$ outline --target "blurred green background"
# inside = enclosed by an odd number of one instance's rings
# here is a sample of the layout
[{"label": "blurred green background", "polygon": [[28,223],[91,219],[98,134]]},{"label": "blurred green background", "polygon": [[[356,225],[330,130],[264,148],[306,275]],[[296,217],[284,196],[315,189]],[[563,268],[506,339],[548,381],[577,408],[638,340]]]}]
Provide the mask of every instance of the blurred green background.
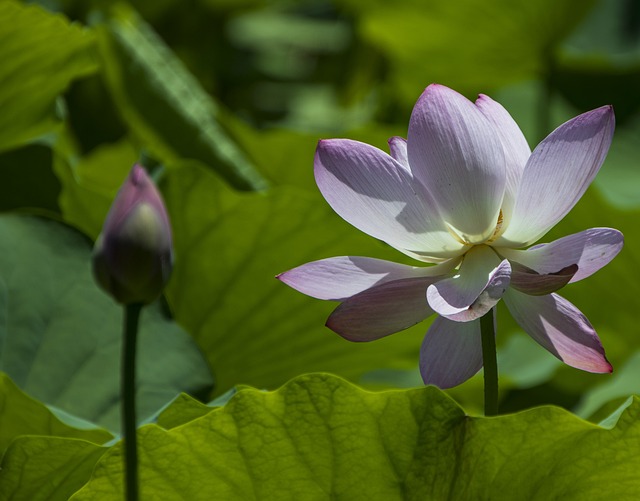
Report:
[{"label": "blurred green background", "polygon": [[[498,318],[503,413],[551,402],[597,420],[632,393],[640,393],[640,331],[637,320],[640,243],[640,2],[632,0],[494,0],[422,1],[344,0],[274,1],[240,0],[43,1],[26,3],[0,0],[0,163],[1,250],[0,263],[0,368],[26,391],[47,404],[117,430],[118,338],[119,310],[92,285],[89,273],[90,241],[62,222],[95,239],[115,192],[133,163],[140,159],[151,169],[165,196],[175,232],[176,267],[164,300],[147,320],[139,397],[148,415],[182,389],[207,401],[241,383],[272,390],[302,372],[329,371],[371,388],[419,386],[418,349],[429,322],[374,343],[353,345],[323,326],[334,305],[302,296],[274,279],[275,274],[312,260],[341,255],[364,255],[409,263],[406,257],[349,226],[331,211],[312,181],[314,146],[319,138],[350,137],[385,148],[388,136],[405,135],[412,106],[429,82],[445,84],[472,98],[484,92],[503,104],[521,126],[532,146],[566,119],[604,104],[614,104],[618,126],[611,151],[596,181],[576,207],[543,241],[599,225],[621,229],[627,245],[613,263],[591,278],[562,290],[596,326],[615,371],[613,375],[591,375],[564,366],[523,334],[502,308]],[[481,375],[450,392],[469,412],[480,412],[482,401]]]}]

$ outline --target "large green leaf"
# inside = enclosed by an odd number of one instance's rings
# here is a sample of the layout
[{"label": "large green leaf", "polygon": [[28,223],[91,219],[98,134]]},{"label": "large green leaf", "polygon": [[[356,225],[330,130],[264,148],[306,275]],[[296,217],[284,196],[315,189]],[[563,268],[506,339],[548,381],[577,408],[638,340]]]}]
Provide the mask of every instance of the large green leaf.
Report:
[{"label": "large green leaf", "polygon": [[445,84],[465,93],[487,92],[506,84],[535,77],[547,71],[550,56],[558,42],[570,32],[593,5],[593,1],[569,0],[558,2],[554,0],[540,0],[533,2],[514,2],[510,0],[460,0],[453,2],[446,0],[391,2],[380,0],[365,2],[357,0],[340,0],[358,16],[362,35],[378,47],[387,56],[391,70],[391,78],[405,104],[413,104],[425,86],[432,82]]},{"label": "large green leaf", "polygon": [[107,449],[82,440],[62,439],[57,437],[25,436],[15,440],[5,454],[0,465],[0,499],[16,501],[64,501],[77,491],[90,479],[94,466]]},{"label": "large green leaf", "polygon": [[221,113],[213,99],[201,87],[197,81],[151,28],[134,11],[123,4],[113,9],[109,18],[99,30],[99,45],[107,84],[122,116],[132,132],[153,155],[165,162],[171,163],[179,159],[196,160],[216,170],[236,187],[243,189],[262,189],[266,187],[266,182],[256,169],[251,161],[226,131],[221,122]]},{"label": "large green leaf", "polygon": [[97,444],[101,444],[111,439],[112,435],[108,431],[95,428],[84,429],[70,426],[60,420],[43,404],[35,400],[20,390],[6,374],[0,372],[0,455],[15,438],[21,435],[39,435],[76,438],[88,440]]},{"label": "large green leaf", "polygon": [[[4,342],[0,349],[0,367],[24,390],[44,402],[112,429],[119,429],[119,374],[122,312],[118,306],[94,284],[90,271],[90,242],[79,233],[57,222],[43,219],[6,215],[0,218],[0,278],[6,286],[6,295],[0,303],[0,310],[6,320],[2,325]],[[213,382],[204,358],[187,333],[168,319],[158,303],[143,310],[138,362],[139,378],[137,390],[139,416],[144,417],[161,407],[181,391],[205,395]]]},{"label": "large green leaf", "polygon": [[[171,497],[194,500],[218,499],[242,501],[264,499],[291,500],[378,500],[471,499],[475,500],[520,499],[546,501],[550,499],[575,500],[633,499],[640,494],[640,457],[636,452],[640,437],[640,401],[636,400],[622,412],[614,429],[606,429],[582,420],[561,409],[550,407],[494,418],[471,417],[435,387],[377,393],[366,392],[336,377],[316,374],[299,377],[272,394],[254,390],[241,390],[227,405],[168,432],[154,425],[140,429],[140,443],[142,495],[150,499]],[[117,445],[100,460],[89,483],[73,497],[74,501],[108,499],[121,493],[122,483],[120,449]]]},{"label": "large green leaf", "polygon": [[182,168],[168,173],[161,183],[173,223],[177,258],[173,279],[167,291],[167,297],[177,320],[189,330],[207,356],[215,374],[218,393],[240,383],[259,387],[274,388],[296,375],[311,371],[331,371],[354,380],[367,371],[384,367],[399,368],[415,367],[418,362],[418,349],[427,325],[421,324],[406,332],[370,343],[349,343],[325,328],[324,323],[335,303],[314,300],[294,291],[275,279],[277,274],[311,260],[348,254],[397,259],[400,254],[354,229],[334,214],[320,196],[285,187],[273,189],[267,194],[240,194],[231,190],[207,170]]},{"label": "large green leaf", "polygon": [[51,14],[36,6],[25,5],[12,0],[5,0],[0,3],[0,89],[0,151],[12,148],[49,131],[59,123],[55,103],[56,97],[64,91],[72,80],[96,71],[97,67],[93,34],[77,25],[70,24],[63,16]]}]

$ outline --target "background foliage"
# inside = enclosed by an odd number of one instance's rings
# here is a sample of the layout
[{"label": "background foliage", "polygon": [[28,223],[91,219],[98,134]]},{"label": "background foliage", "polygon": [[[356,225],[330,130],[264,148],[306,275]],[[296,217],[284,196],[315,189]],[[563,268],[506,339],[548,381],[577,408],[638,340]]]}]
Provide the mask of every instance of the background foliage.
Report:
[{"label": "background foliage", "polygon": [[[103,499],[116,496],[121,484],[117,394],[120,310],[91,282],[88,255],[110,203],[131,165],[139,159],[151,170],[165,197],[175,232],[176,266],[164,299],[145,312],[138,393],[140,413],[148,424],[141,431],[143,493],[186,492],[195,500],[227,488],[228,499],[358,499],[371,490],[387,493],[385,499],[452,498],[494,499],[527,493],[529,499],[605,499],[599,485],[615,486],[618,498],[640,492],[638,455],[628,445],[638,440],[638,403],[629,396],[640,392],[640,345],[637,319],[640,195],[640,5],[630,0],[577,1],[448,0],[388,2],[380,0],[219,0],[161,1],[1,0],[0,5],[0,371],[0,452],[0,499]],[[505,311],[499,310],[499,361],[502,411],[517,413],[492,420],[478,417],[482,402],[481,375],[445,394],[433,388],[374,393],[365,390],[420,387],[418,349],[428,322],[368,345],[348,343],[323,326],[333,305],[300,295],[273,279],[276,274],[307,261],[340,255],[362,255],[407,262],[404,256],[350,227],[332,212],[315,187],[312,174],[313,151],[318,138],[351,137],[385,149],[388,136],[404,135],[413,104],[427,84],[437,81],[473,97],[482,91],[501,102],[521,125],[532,146],[565,119],[597,106],[614,104],[618,126],[611,151],[599,176],[578,205],[544,240],[598,226],[614,226],[625,233],[626,246],[613,263],[593,277],[562,291],[588,316],[599,333],[616,372],[610,376],[588,374],[563,366],[521,333]],[[179,468],[165,469],[162,457],[180,457]],[[599,474],[584,479],[584,467]]]}]

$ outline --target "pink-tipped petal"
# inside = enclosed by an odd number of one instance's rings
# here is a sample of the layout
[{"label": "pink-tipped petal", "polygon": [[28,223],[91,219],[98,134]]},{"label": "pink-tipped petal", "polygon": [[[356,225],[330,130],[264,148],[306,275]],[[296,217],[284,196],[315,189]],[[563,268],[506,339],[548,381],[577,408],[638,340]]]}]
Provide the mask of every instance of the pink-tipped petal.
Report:
[{"label": "pink-tipped petal", "polygon": [[414,180],[411,173],[389,155],[370,145],[346,139],[321,140],[317,147],[314,165],[316,182],[325,199],[340,216],[358,229],[399,249],[428,251],[432,255],[438,257],[453,257],[459,254],[463,245],[455,240],[447,231],[428,192]]},{"label": "pink-tipped petal", "polygon": [[416,103],[411,116],[408,132],[407,147],[409,163],[414,176],[428,188],[438,207],[443,218],[462,239],[470,243],[479,243],[492,236],[497,223],[506,183],[505,161],[503,147],[494,127],[473,103],[458,93],[444,86],[433,84],[427,88]]},{"label": "pink-tipped petal", "polygon": [[542,346],[566,364],[589,372],[600,373],[612,373],[612,367],[606,358],[605,353],[599,338],[586,317],[571,303],[557,294],[553,294],[542,296],[530,296],[514,290],[510,289],[505,295],[504,300],[511,314],[524,331]]},{"label": "pink-tipped petal", "polygon": [[436,313],[451,320],[462,322],[467,322],[481,317],[493,307],[501,298],[509,286],[511,270],[508,260],[501,261],[491,249],[485,246],[480,246],[474,248],[466,254],[458,272],[455,276],[441,280],[428,287],[427,298],[430,306]]},{"label": "pink-tipped petal", "polygon": [[464,323],[454,322],[438,317],[434,321],[427,333],[421,346],[420,355],[420,371],[425,384],[432,384],[444,389],[456,386],[474,376],[483,366],[480,324],[479,320]]},{"label": "pink-tipped petal", "polygon": [[319,299],[341,301],[370,288],[388,282],[406,278],[432,276],[441,276],[452,270],[459,261],[455,259],[432,267],[414,267],[378,259],[364,257],[344,256],[319,260],[305,264],[280,274],[276,278],[302,293]]},{"label": "pink-tipped petal", "polygon": [[546,295],[556,291],[563,287],[570,282],[572,278],[578,270],[578,264],[572,264],[556,272],[545,274],[541,274],[527,267],[512,261],[512,269],[510,285],[512,288],[529,295]]},{"label": "pink-tipped petal", "polygon": [[385,283],[371,288],[346,300],[335,309],[328,319],[326,325],[332,330],[348,340],[362,342],[375,340],[408,328],[425,319],[433,313],[426,300],[425,293],[427,287],[439,277],[423,277],[421,278],[408,278]]},{"label": "pink-tipped petal", "polygon": [[547,244],[540,245],[528,250],[498,249],[499,253],[513,262],[519,263],[536,271],[541,274],[555,273],[573,264],[577,264],[578,270],[571,278],[569,283],[581,280],[593,274],[610,262],[622,249],[624,242],[623,234],[617,230],[609,228],[593,228],[575,234],[564,237]]},{"label": "pink-tipped petal", "polygon": [[390,150],[390,155],[399,163],[409,171],[410,171],[408,160],[407,149],[407,144],[406,139],[398,136],[394,136],[389,139],[388,142]]},{"label": "pink-tipped petal", "polygon": [[509,223],[515,202],[518,188],[527,160],[531,154],[531,150],[521,130],[511,116],[504,107],[486,95],[481,94],[475,103],[478,108],[482,113],[493,125],[501,141],[505,155],[506,177],[506,186],[502,205],[503,223],[506,227]]},{"label": "pink-tipped petal", "polygon": [[494,244],[514,247],[520,247],[531,244],[540,238],[569,212],[585,192],[602,165],[611,143],[615,121],[612,106],[605,106],[581,115],[563,124],[554,131],[537,146],[531,155],[523,173],[511,221],[503,234]]}]

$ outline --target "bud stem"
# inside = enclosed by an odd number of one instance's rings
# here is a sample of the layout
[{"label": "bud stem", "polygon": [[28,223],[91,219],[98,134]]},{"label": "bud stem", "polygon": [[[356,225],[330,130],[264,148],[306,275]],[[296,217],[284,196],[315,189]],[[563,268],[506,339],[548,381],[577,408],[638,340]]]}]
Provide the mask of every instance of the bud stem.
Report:
[{"label": "bud stem", "polygon": [[122,406],[122,429],[125,452],[124,459],[125,481],[125,492],[127,501],[138,501],[138,469],[136,431],[137,426],[135,394],[136,390],[136,346],[140,313],[143,305],[138,303],[124,305],[124,330],[123,334],[121,390]]},{"label": "bud stem", "polygon": [[494,319],[494,310],[493,308],[480,318],[482,345],[482,349],[484,373],[484,398],[485,416],[494,416],[498,414],[498,374]]}]

